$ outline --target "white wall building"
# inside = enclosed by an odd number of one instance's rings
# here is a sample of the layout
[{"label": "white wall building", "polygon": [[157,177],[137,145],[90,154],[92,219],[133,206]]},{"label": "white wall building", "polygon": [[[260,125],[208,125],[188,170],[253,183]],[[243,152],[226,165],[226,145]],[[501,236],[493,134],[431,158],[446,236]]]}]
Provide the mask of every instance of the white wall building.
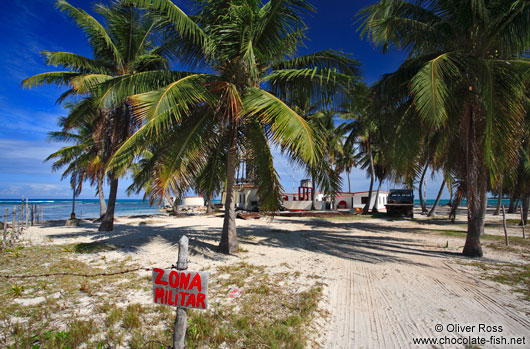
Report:
[{"label": "white wall building", "polygon": [[[307,211],[311,210],[312,202],[312,193],[311,182],[303,179],[297,193],[282,193],[282,204],[284,208],[290,211]],[[235,207],[241,209],[251,211],[259,209],[259,199],[257,187],[252,184],[241,184],[235,186],[234,195]],[[352,193],[344,192],[337,194],[334,204],[334,209],[345,210],[355,210],[360,211],[366,204],[368,197],[368,190],[361,192],[356,192]],[[385,205],[387,202],[388,192],[381,190],[376,201],[376,197],[377,192],[373,190],[370,208],[371,210],[375,206],[380,211],[386,211]],[[315,210],[326,210],[331,208],[330,198],[319,192],[315,192]],[[226,195],[223,191],[221,203],[225,204]]]},{"label": "white wall building", "polygon": [[[335,199],[335,207],[338,209],[346,209],[350,210],[355,209],[362,209],[367,202],[369,191],[364,191],[362,192],[358,192],[350,193],[344,192],[337,195]],[[385,205],[387,202],[388,192],[381,190],[376,201],[377,191],[373,191],[371,200],[370,205],[370,209],[374,209],[374,205],[379,211],[385,211],[386,209]]]}]

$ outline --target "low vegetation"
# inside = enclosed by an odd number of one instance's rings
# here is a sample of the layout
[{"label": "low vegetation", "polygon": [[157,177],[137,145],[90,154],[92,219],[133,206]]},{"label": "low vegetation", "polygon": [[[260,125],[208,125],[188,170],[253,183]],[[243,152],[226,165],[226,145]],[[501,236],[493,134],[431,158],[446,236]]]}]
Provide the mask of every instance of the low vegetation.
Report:
[{"label": "low vegetation", "polygon": [[[93,277],[67,276],[56,276],[21,279],[0,278],[0,293],[5,301],[0,304],[0,346],[8,348],[73,348],[83,344],[90,348],[102,348],[124,346],[135,348],[161,348],[171,344],[174,313],[172,308],[151,303],[151,273],[135,273]],[[316,282],[301,292],[292,292],[300,286],[292,287],[298,277],[294,274],[269,272],[266,268],[242,262],[234,265],[221,266],[211,272],[209,288],[210,305],[207,311],[188,310],[188,331],[186,339],[188,348],[227,346],[233,348],[243,348],[258,345],[268,347],[302,348],[308,344],[307,327],[316,313],[319,301],[322,296],[322,285]],[[87,274],[107,273],[137,267],[128,260],[112,261],[96,254],[86,255],[80,260],[78,252],[105,251],[109,247],[102,244],[29,246],[17,249],[17,258],[7,253],[0,256],[1,275],[22,275],[64,272]],[[242,294],[236,298],[228,298],[227,293],[234,288],[242,289]]]},{"label": "low vegetation", "polygon": [[508,285],[513,287],[515,291],[521,293],[525,299],[525,300],[530,301],[530,264],[506,264],[482,262],[474,262],[469,264],[482,270],[484,278]]}]

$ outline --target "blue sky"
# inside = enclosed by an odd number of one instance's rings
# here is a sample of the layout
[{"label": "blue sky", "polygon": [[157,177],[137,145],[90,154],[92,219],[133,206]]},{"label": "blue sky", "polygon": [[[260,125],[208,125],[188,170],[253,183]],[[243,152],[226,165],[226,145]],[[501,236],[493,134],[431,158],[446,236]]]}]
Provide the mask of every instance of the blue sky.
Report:
[{"label": "blue sky", "polygon": [[[88,56],[91,54],[83,33],[68,17],[56,9],[54,0],[0,1],[2,43],[0,53],[0,67],[1,71],[0,92],[0,198],[18,198],[23,195],[32,198],[71,198],[71,193],[68,180],[60,181],[60,173],[51,172],[51,164],[43,161],[49,154],[59,149],[61,144],[47,142],[47,132],[59,129],[56,125],[58,117],[64,115],[63,107],[54,103],[63,89],[51,86],[45,86],[27,90],[21,89],[20,82],[31,75],[56,69],[44,65],[39,53],[43,50],[67,51]],[[366,83],[371,84],[383,74],[393,72],[405,58],[404,52],[391,52],[384,55],[368,41],[361,39],[356,31],[355,13],[361,8],[376,1],[370,0],[341,1],[337,0],[315,1],[311,2],[317,9],[317,13],[307,18],[306,22],[309,26],[307,47],[300,50],[301,54],[332,48],[351,54],[361,62]],[[285,189],[291,191],[305,175],[299,170],[293,171],[286,159],[277,156],[275,163]],[[352,191],[367,190],[369,183],[363,171],[354,170],[351,175]],[[89,0],[70,0],[71,4],[90,12],[95,1]],[[427,188],[429,198],[436,196],[440,181],[436,179],[428,179]],[[118,198],[126,198],[125,189],[131,180],[123,179],[119,187]],[[86,184],[80,198],[95,198],[94,190]],[[347,181],[344,177],[344,189],[347,190]],[[393,186],[384,183],[385,190]],[[179,6],[183,1],[173,0]]]}]

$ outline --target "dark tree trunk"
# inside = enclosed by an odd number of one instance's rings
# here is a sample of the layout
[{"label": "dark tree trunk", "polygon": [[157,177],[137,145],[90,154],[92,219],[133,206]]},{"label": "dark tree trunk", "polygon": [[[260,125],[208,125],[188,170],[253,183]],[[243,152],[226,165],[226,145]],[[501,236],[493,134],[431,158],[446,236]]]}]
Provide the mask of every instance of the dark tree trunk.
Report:
[{"label": "dark tree trunk", "polygon": [[499,185],[499,189],[497,194],[498,196],[497,200],[496,209],[493,214],[494,215],[498,215],[500,214],[500,210],[502,201],[502,195],[503,197],[502,190],[502,185]]},{"label": "dark tree trunk", "polygon": [[516,213],[518,211],[519,207],[520,200],[518,197],[515,202],[514,208],[514,212],[511,213]]},{"label": "dark tree trunk", "polygon": [[454,185],[450,184],[448,189],[449,191],[450,196],[448,206],[450,206],[451,208],[453,201],[453,186]]},{"label": "dark tree trunk", "polygon": [[507,213],[514,213],[515,211],[515,205],[517,200],[518,194],[519,193],[515,192],[511,194],[509,205]]},{"label": "dark tree trunk", "polygon": [[234,190],[237,155],[237,126],[232,124],[230,132],[230,145],[227,158],[227,185],[225,205],[225,213],[222,233],[219,248],[220,252],[228,254],[232,254],[238,252],[238,243],[236,227],[236,214],[234,202]]},{"label": "dark tree trunk", "polygon": [[351,193],[351,188],[350,173],[351,171],[348,170],[347,172],[348,186],[348,192]]},{"label": "dark tree trunk", "polygon": [[421,176],[418,190],[421,209],[421,214],[423,214],[427,213],[426,202],[425,203],[426,198],[423,198],[423,191],[424,179],[428,169],[428,164],[426,164]]},{"label": "dark tree trunk", "polygon": [[209,215],[211,215],[213,212],[212,206],[211,199],[208,199],[206,203],[206,209],[207,209],[206,213]]},{"label": "dark tree trunk", "polygon": [[481,139],[481,133],[480,125],[484,123],[484,118],[478,110],[472,110],[472,106],[468,103],[465,113],[464,124],[467,128],[466,147],[466,174],[468,225],[466,240],[462,253],[466,256],[471,257],[482,257],[483,255],[480,240],[480,236],[484,233],[485,215],[485,208],[487,201],[487,178],[488,174],[484,159],[484,145]]},{"label": "dark tree trunk", "polygon": [[76,218],[75,211],[75,202],[76,194],[76,190],[74,187],[73,189],[72,206],[71,219],[75,219]]},{"label": "dark tree trunk", "polygon": [[114,213],[117,194],[118,184],[118,179],[111,175],[110,178],[111,179],[110,184],[110,190],[108,200],[108,204],[107,209],[99,227],[98,231],[113,231]]},{"label": "dark tree trunk", "polygon": [[435,216],[436,214],[435,212],[442,194],[443,192],[444,187],[446,183],[446,179],[444,178],[443,180],[437,196],[435,202],[433,206],[429,212],[427,216],[430,217]]},{"label": "dark tree trunk", "polygon": [[522,198],[522,219],[520,225],[522,225],[527,226],[527,222],[529,210],[530,202],[530,195],[526,195],[526,196]]},{"label": "dark tree trunk", "polygon": [[311,193],[312,191],[311,198],[312,202],[311,207],[311,211],[316,210],[316,204],[315,206],[316,201],[315,192],[315,177],[316,176],[312,175],[311,181],[312,188]]},{"label": "dark tree trunk", "polygon": [[362,215],[363,214],[368,214],[370,209],[372,192],[373,190],[373,186],[375,170],[374,168],[372,152],[371,151],[370,140],[368,140],[368,150],[370,162],[370,172],[371,170],[370,177],[370,183],[368,196],[367,201],[363,209]]},{"label": "dark tree trunk", "polygon": [[376,193],[375,201],[374,206],[372,210],[372,214],[374,213],[378,213],[378,208],[377,208],[379,200],[379,196],[380,190],[382,183],[382,179],[380,179]]},{"label": "dark tree trunk", "polygon": [[181,200],[181,196],[179,195],[177,198],[176,196],[174,201],[173,199],[172,205],[172,209],[175,216],[179,216],[180,215],[180,211],[179,206]]},{"label": "dark tree trunk", "polygon": [[103,177],[101,176],[97,176],[97,180],[98,192],[100,204],[100,219],[102,219],[106,212],[107,208],[107,206],[105,200],[103,186]]}]

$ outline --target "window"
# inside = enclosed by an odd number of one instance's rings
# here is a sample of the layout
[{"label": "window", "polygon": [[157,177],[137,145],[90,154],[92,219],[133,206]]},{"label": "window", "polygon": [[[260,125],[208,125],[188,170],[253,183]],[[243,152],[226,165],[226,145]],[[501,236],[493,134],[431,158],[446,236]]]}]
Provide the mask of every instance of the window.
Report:
[{"label": "window", "polygon": [[368,198],[367,196],[365,197],[361,197],[361,204],[366,204],[368,202]]}]

